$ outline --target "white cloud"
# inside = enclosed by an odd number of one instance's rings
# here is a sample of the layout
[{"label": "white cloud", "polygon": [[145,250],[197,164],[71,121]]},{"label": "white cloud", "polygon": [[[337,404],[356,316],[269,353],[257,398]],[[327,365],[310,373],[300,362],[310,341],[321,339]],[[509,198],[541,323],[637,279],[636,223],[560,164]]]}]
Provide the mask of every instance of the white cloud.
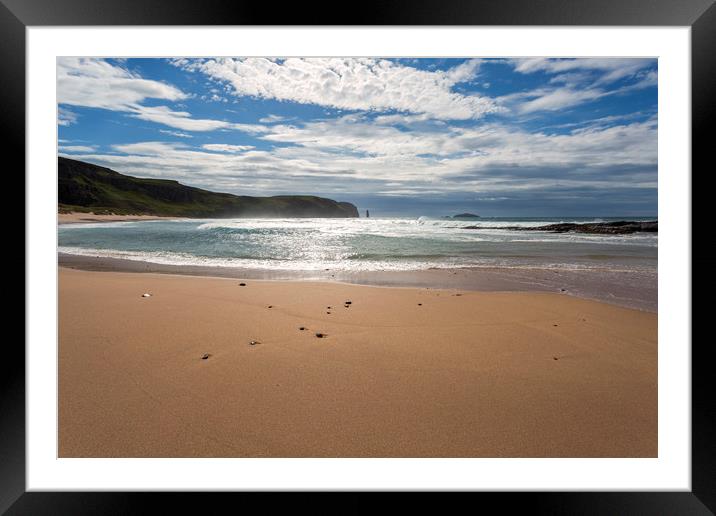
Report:
[{"label": "white cloud", "polygon": [[260,119],[259,118],[259,122],[268,124],[269,123],[275,123],[287,121],[293,119],[282,116],[271,114],[270,114]]},{"label": "white cloud", "polygon": [[249,133],[262,133],[267,131],[267,128],[258,124],[242,124],[219,120],[207,119],[199,119],[193,118],[189,112],[181,111],[175,111],[165,106],[138,106],[131,110],[130,116],[164,125],[185,131],[200,132],[211,131],[223,129],[228,130],[237,130]]},{"label": "white cloud", "polygon": [[481,59],[471,59],[465,61],[459,65],[458,65],[447,71],[448,78],[454,83],[468,82],[476,77],[481,63]]},{"label": "white cloud", "polygon": [[640,70],[654,64],[655,59],[627,58],[590,58],[568,59],[533,58],[518,58],[510,60],[516,71],[523,73],[533,73],[539,71],[544,71],[550,73],[560,73],[575,70],[591,70],[603,73],[596,83],[608,83],[626,77],[635,75]]},{"label": "white cloud", "polygon": [[553,187],[557,182],[564,187],[613,188],[656,188],[657,137],[656,119],[608,127],[600,126],[582,128],[566,134],[532,133],[496,124],[483,124],[476,128],[433,127],[428,130],[401,131],[396,128],[374,124],[368,118],[349,116],[338,120],[307,123],[301,126],[277,125],[260,138],[285,144],[264,151],[226,144],[207,144],[195,147],[180,143],[142,142],[114,146],[114,154],[89,152],[76,158],[100,164],[127,174],[175,179],[194,186],[249,195],[265,195],[281,193],[319,193],[342,197],[360,193],[381,194],[476,192],[494,196],[495,192],[536,190]]},{"label": "white cloud", "polygon": [[[200,132],[224,129],[244,131],[254,133],[263,131],[262,126],[246,124],[237,124],[221,120],[195,119],[188,111],[176,111],[165,105],[155,106],[148,106],[141,104],[148,99],[157,99],[176,101],[188,98],[188,95],[171,85],[156,81],[144,79],[137,74],[103,59],[91,58],[57,58],[57,94],[58,104],[105,109],[127,113],[131,116],[184,131]],[[74,114],[60,106],[61,117],[57,119],[60,125],[68,125],[75,121]]]},{"label": "white cloud", "polygon": [[473,78],[480,64],[477,60],[468,61],[447,71],[429,71],[401,65],[390,61],[365,58],[291,58],[283,60],[259,58],[219,58],[177,63],[185,69],[203,72],[212,78],[231,84],[235,95],[270,99],[325,106],[340,109],[371,111],[398,111],[412,113],[425,113],[440,119],[477,119],[488,113],[501,111],[501,107],[490,99],[476,94],[466,95],[452,91],[453,85]]},{"label": "white cloud", "polygon": [[189,134],[178,131],[174,131],[161,129],[159,131],[160,133],[183,138],[192,138],[193,136]]},{"label": "white cloud", "polygon": [[592,101],[604,96],[604,92],[598,89],[582,89],[560,88],[549,91],[534,92],[534,97],[527,101],[522,103],[517,106],[517,111],[521,113],[530,113],[538,111],[551,111],[563,109],[577,105],[587,101]]},{"label": "white cloud", "polygon": [[592,78],[588,72],[572,72],[562,73],[554,76],[548,81],[553,84],[556,83],[560,83],[570,87],[574,87],[578,85],[591,80]]},{"label": "white cloud", "polygon": [[[541,87],[530,91],[514,93],[495,99],[500,104],[506,106],[518,114],[526,114],[541,111],[553,111],[572,107],[610,95],[625,93],[632,90],[645,88],[656,84],[657,71],[644,69],[654,65],[655,61],[651,59],[619,58],[590,58],[568,59],[532,58],[519,58],[508,60],[517,72],[527,74],[541,71],[556,75],[550,78],[549,84],[563,84],[558,87]],[[607,84],[627,77],[636,81],[634,84],[623,86],[619,89],[605,90]]]},{"label": "white cloud", "polygon": [[403,114],[381,115],[374,118],[374,123],[382,125],[404,125],[409,126],[429,121],[436,123],[442,123],[442,121],[435,121],[430,115],[423,113],[424,114],[410,115]]},{"label": "white cloud", "polygon": [[[307,123],[302,126],[274,126],[272,132],[261,137],[265,140],[289,143],[338,155],[411,160],[417,164],[425,157],[435,160],[444,169],[457,163],[488,170],[490,166],[564,166],[571,165],[602,166],[624,164],[656,164],[656,120],[611,127],[594,127],[582,128],[567,134],[549,135],[540,132],[532,133],[508,128],[502,125],[488,124],[470,128],[445,127],[422,131],[402,131],[394,127],[377,126],[367,121],[350,117],[335,120]],[[384,174],[391,175],[390,166],[386,166]],[[287,148],[275,152],[287,152]]]},{"label": "white cloud", "polygon": [[287,125],[274,125],[268,134],[262,135],[262,139],[274,142],[291,143],[307,147],[323,149],[341,149],[348,152],[357,152],[378,155],[450,154],[462,150],[458,142],[457,134],[450,130],[444,132],[402,131],[393,126],[383,125],[384,120],[380,120],[378,124],[371,123],[358,116],[350,115],[343,118],[305,123],[301,126]]},{"label": "white cloud", "polygon": [[146,80],[124,68],[112,64],[102,59],[63,57],[57,59],[57,99],[59,104],[63,104],[123,111],[135,107],[148,98],[174,101],[186,98],[185,94],[175,87],[158,81]]},{"label": "white cloud", "polygon": [[217,120],[210,120],[196,119],[192,118],[190,113],[182,111],[174,111],[166,106],[137,106],[131,109],[131,116],[186,131],[212,131],[218,129],[229,128],[232,124],[228,122]]},{"label": "white cloud", "polygon": [[93,152],[96,150],[96,146],[92,145],[88,146],[80,145],[60,145],[58,150],[65,152],[77,153],[78,152]]},{"label": "white cloud", "polygon": [[58,125],[63,126],[68,126],[76,123],[77,119],[77,114],[68,109],[62,107],[58,107],[57,121]]},{"label": "white cloud", "polygon": [[186,144],[180,143],[148,141],[150,142],[141,142],[126,144],[118,144],[112,145],[112,148],[117,151],[128,154],[143,156],[147,156],[166,155],[181,150],[190,148]]},{"label": "white cloud", "polygon": [[[654,59],[609,58],[554,59],[537,57],[509,59],[515,71],[526,74],[540,71],[555,74],[547,83],[564,85],[558,87],[541,87],[534,90],[514,93],[495,99],[500,104],[506,106],[518,114],[526,114],[541,111],[555,111],[572,107],[611,95],[620,94],[654,85],[657,81],[657,72],[646,68],[654,65]],[[627,77],[637,82],[611,90],[605,89],[607,84]]]},{"label": "white cloud", "polygon": [[[64,89],[81,78],[100,90],[90,95],[83,85],[77,92],[63,92],[60,97],[72,101],[59,107],[58,124],[71,123],[77,118],[66,106],[79,105],[119,111],[127,116],[170,127],[159,132],[190,141],[183,142],[145,141],[112,145],[112,152],[98,151],[95,145],[64,145],[59,149],[73,157],[104,165],[127,174],[174,179],[210,190],[259,195],[293,193],[409,195],[419,193],[482,192],[486,198],[500,197],[504,191],[527,191],[559,185],[594,188],[656,187],[657,129],[655,116],[639,123],[649,112],[632,118],[622,115],[562,125],[569,133],[531,132],[503,122],[474,121],[489,112],[514,113],[516,122],[537,112],[564,109],[600,98],[650,86],[658,80],[655,70],[613,60],[555,60],[535,59],[511,61],[520,74],[543,70],[553,75],[538,88],[493,99],[456,93],[453,86],[474,80],[484,83],[478,60],[467,61],[451,69],[426,71],[378,59],[222,59],[214,60],[182,60],[176,65],[208,73],[216,95],[229,89],[236,95],[315,104],[350,112],[336,119],[332,109],[326,118],[307,121],[267,114],[256,124],[240,124],[224,120],[195,118],[183,104],[145,106],[147,98],[173,102],[174,86],[145,80],[120,66],[99,60],[69,60],[64,63]],[[190,132],[245,131],[255,138],[251,146],[211,142],[205,135],[194,146]],[[114,105],[100,81],[106,78],[117,92]],[[628,75],[631,81],[609,88],[606,83]]]},{"label": "white cloud", "polygon": [[245,145],[216,144],[205,144],[201,147],[207,150],[216,152],[237,153],[255,148],[253,146]]},{"label": "white cloud", "polygon": [[651,70],[646,72],[641,72],[636,75],[637,82],[622,87],[614,91],[615,94],[622,94],[641,89],[658,85],[658,75],[656,71]]}]

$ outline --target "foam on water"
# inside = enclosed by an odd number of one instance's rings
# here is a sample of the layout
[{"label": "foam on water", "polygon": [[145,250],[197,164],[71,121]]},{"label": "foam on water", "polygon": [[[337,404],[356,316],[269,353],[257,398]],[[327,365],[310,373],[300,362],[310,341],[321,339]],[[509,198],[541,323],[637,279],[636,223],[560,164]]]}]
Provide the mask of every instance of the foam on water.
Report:
[{"label": "foam on water", "polygon": [[657,234],[609,235],[587,235],[568,233],[524,232],[505,229],[464,229],[469,226],[497,228],[511,226],[536,226],[560,222],[597,222],[601,219],[497,219],[457,220],[420,218],[321,219],[221,219],[140,221],[66,225],[60,226],[58,233],[59,251],[70,254],[119,258],[173,265],[203,265],[265,269],[315,271],[324,269],[354,271],[387,270],[415,270],[433,268],[476,267],[549,268],[581,270],[656,270],[658,239]]}]

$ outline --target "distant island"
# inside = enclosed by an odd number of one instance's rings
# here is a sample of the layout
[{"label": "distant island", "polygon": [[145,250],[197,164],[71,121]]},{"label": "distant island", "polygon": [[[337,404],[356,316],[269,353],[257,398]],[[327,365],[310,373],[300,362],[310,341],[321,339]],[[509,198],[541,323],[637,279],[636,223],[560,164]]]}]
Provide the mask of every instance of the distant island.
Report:
[{"label": "distant island", "polygon": [[254,217],[279,217],[346,218],[359,216],[356,206],[348,202],[340,202],[321,197],[306,195],[287,195],[267,197],[240,196],[226,193],[219,193],[188,186],[173,180],[142,178],[125,175],[105,167],[63,157],[58,157],[58,200],[60,213],[79,212],[91,212],[99,214],[171,216],[195,218]]},{"label": "distant island", "polygon": [[480,218],[480,216],[475,214],[469,213],[460,213],[462,214],[453,215],[452,218],[455,219],[469,219]]}]

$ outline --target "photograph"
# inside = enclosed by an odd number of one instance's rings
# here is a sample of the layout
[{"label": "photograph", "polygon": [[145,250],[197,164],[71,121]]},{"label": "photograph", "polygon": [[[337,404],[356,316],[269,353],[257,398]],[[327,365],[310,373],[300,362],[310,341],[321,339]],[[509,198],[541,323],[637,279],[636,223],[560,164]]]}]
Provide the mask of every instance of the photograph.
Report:
[{"label": "photograph", "polygon": [[658,458],[658,59],[646,57],[292,57],[120,57],[64,56],[56,58],[58,333],[58,458],[180,457],[275,458]]}]

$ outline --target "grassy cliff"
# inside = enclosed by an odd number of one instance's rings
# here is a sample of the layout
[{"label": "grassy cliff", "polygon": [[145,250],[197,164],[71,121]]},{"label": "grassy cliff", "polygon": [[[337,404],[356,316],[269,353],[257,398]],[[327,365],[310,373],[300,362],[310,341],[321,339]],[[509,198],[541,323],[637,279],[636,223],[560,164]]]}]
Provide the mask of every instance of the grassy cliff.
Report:
[{"label": "grassy cliff", "polygon": [[58,198],[60,211],[91,211],[96,213],[135,214],[192,217],[358,217],[357,208],[352,204],[314,196],[294,196],[252,197],[213,192],[183,185],[174,180],[139,178],[121,174],[113,170],[88,163],[58,156]]}]

